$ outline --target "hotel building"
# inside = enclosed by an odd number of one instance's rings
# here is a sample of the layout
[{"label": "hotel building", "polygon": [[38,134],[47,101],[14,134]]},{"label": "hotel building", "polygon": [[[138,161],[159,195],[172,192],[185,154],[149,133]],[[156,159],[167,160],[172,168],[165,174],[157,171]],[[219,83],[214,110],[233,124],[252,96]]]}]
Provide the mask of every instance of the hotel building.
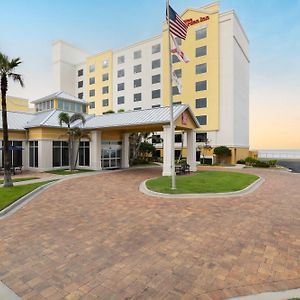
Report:
[{"label": "hotel building", "polygon": [[[172,67],[175,72],[182,82],[182,93],[179,94],[177,87],[173,85],[173,103],[188,104],[197,118],[201,126],[197,134],[198,144],[207,139],[212,147],[223,145],[230,147],[233,151],[233,160],[247,156],[249,145],[249,42],[236,14],[233,10],[221,13],[217,2],[197,9],[186,9],[181,15],[189,26],[186,41],[178,41],[182,50],[190,60],[189,64],[180,62],[176,55],[172,56]],[[88,102],[88,113],[101,114],[107,111],[132,110],[146,109],[169,105],[169,89],[168,40],[167,27],[164,22],[161,34],[150,39],[133,44],[117,50],[106,50],[98,54],[91,55],[62,41],[58,41],[53,44],[53,65],[56,90],[62,90]],[[180,141],[179,135],[176,140]]]},{"label": "hotel building", "polygon": [[[168,152],[169,129],[166,124],[160,122],[159,113],[165,112],[169,103],[169,57],[167,25],[163,23],[161,34],[146,40],[115,50],[109,49],[96,54],[90,54],[63,41],[53,42],[53,75],[56,93],[33,101],[39,122],[57,115],[56,111],[84,112],[93,124],[92,129],[98,131],[102,128],[102,132],[93,135],[96,144],[102,141],[112,145],[123,144],[122,148],[123,154],[119,154],[120,159],[128,150],[123,147],[128,143],[124,135],[138,130],[155,132],[163,138],[164,143],[155,145],[164,157],[164,175],[169,174],[168,167],[170,163],[166,153]],[[183,124],[178,114],[176,120],[175,156],[178,156],[183,144],[183,154],[194,166],[194,157],[199,160],[201,147],[207,139],[212,147],[227,145],[232,151],[232,163],[249,155],[249,41],[234,11],[220,12],[218,3],[213,3],[197,9],[188,8],[181,15],[188,25],[187,40],[178,42],[185,55],[190,59],[189,63],[180,62],[176,56],[172,55],[172,68],[183,83],[181,95],[174,83],[172,89],[174,108],[181,110],[180,116],[188,109],[189,124]],[[40,123],[33,123],[40,128],[49,127],[53,125],[56,129],[47,134],[45,130],[40,130],[38,135],[31,135],[33,140],[39,141],[40,144],[47,140],[49,145],[43,147],[44,151],[55,151],[51,144],[58,129],[57,124],[47,125]],[[92,138],[89,149],[91,161],[89,166],[97,169],[105,167],[103,154],[94,143]],[[39,169],[54,167],[52,154],[47,152],[52,161],[45,163],[41,160]],[[115,118],[124,120],[123,128],[119,121],[108,130],[109,120]],[[139,123],[140,115],[133,113],[140,110],[144,118],[148,119],[149,114],[149,123]],[[137,121],[131,129],[125,116],[130,116]],[[212,150],[206,150],[206,157],[213,159]],[[100,116],[111,110],[118,114]],[[194,140],[190,130],[195,130],[195,142]],[[120,117],[123,113],[116,112],[125,111],[125,115]],[[103,119],[108,123],[103,125]],[[24,126],[27,131],[29,125]],[[124,162],[117,165],[124,166]],[[34,118],[30,116],[25,120]],[[152,126],[155,122],[158,126]]]}]

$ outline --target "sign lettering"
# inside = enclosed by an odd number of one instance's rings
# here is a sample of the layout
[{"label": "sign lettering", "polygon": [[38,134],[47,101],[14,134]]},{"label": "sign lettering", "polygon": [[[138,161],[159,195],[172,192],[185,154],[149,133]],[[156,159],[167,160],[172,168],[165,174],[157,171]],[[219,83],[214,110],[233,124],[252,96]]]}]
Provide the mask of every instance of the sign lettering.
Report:
[{"label": "sign lettering", "polygon": [[206,21],[210,19],[209,16],[203,16],[205,17],[201,17],[197,19],[192,19],[192,18],[184,20],[184,21],[187,26],[191,26],[202,22]]}]

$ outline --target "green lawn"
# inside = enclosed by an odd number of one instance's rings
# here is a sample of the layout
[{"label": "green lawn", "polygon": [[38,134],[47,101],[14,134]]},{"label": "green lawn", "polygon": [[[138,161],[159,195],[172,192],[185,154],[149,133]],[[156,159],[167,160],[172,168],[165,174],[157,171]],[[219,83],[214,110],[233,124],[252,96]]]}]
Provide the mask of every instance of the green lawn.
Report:
[{"label": "green lawn", "polygon": [[46,182],[42,182],[24,185],[14,186],[12,187],[0,188],[0,210],[1,210],[25,195],[39,187],[48,183],[52,181],[44,181]]},{"label": "green lawn", "polygon": [[219,171],[199,171],[194,174],[190,175],[176,176],[176,180],[177,186],[176,190],[171,190],[171,177],[166,176],[148,180],[146,184],[148,189],[156,192],[172,194],[180,194],[203,193],[210,193],[231,192],[241,190],[245,188],[258,179],[258,176],[250,174],[233,172]]},{"label": "green lawn", "polygon": [[[27,180],[39,179],[39,177],[26,177],[22,178],[15,178],[14,177],[13,182],[28,181]],[[0,181],[0,184],[3,184],[4,180],[2,178]]]},{"label": "green lawn", "polygon": [[87,172],[91,172],[95,170],[87,169],[77,169],[72,172],[71,172],[67,169],[54,169],[56,170],[52,170],[45,172],[48,173],[59,175],[68,175],[82,173]]}]

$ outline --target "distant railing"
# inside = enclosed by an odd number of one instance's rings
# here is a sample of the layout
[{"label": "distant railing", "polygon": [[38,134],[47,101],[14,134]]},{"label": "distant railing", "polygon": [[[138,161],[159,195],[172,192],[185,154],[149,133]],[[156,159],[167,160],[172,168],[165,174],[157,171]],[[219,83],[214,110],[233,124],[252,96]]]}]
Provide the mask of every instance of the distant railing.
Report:
[{"label": "distant railing", "polygon": [[300,159],[300,151],[298,150],[258,150],[258,158],[263,159]]}]

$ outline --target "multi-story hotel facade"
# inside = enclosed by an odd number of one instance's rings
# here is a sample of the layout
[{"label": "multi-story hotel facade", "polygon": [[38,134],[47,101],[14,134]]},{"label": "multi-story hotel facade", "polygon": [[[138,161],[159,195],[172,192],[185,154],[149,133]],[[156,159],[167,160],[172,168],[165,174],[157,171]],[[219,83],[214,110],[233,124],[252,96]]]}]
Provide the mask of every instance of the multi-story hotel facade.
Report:
[{"label": "multi-story hotel facade", "polygon": [[[187,37],[185,41],[178,40],[181,48],[190,61],[189,63],[182,62],[173,54],[172,59],[172,68],[183,84],[181,95],[174,83],[173,89],[173,104],[188,104],[197,118],[201,127],[197,133],[197,141],[200,145],[207,139],[212,147],[226,145],[232,149],[233,161],[248,155],[249,145],[249,42],[246,34],[236,14],[233,10],[221,13],[217,2],[195,9],[187,9],[181,14],[182,18],[188,25]],[[102,114],[108,111],[133,110],[146,109],[169,105],[169,56],[167,26],[164,22],[160,35],[136,43],[117,50],[107,50],[95,55],[91,55],[63,41],[58,41],[53,44],[53,65],[56,90],[64,91],[86,101],[88,105],[87,112],[93,114]],[[179,149],[181,142],[175,146]],[[182,138],[178,137],[177,142]]]},{"label": "multi-story hotel facade", "polygon": [[[17,104],[23,106],[14,100],[10,101],[13,106],[8,116],[9,134],[12,149],[11,154],[12,164],[21,164],[27,169],[40,171],[68,166],[66,128],[59,125],[58,116],[61,111],[84,113],[87,123],[79,125],[90,135],[90,139],[81,141],[79,149],[79,167],[98,169],[128,167],[129,143],[129,135],[133,132],[154,132],[162,137],[163,143],[155,145],[163,158],[163,175],[170,175],[171,157],[170,153],[171,145],[170,113],[169,106],[170,90],[168,37],[166,24],[162,24],[162,34],[117,50],[108,49],[97,54],[91,55],[63,41],[53,42],[53,75],[56,92],[33,101],[36,113],[16,112]],[[180,62],[176,56],[172,55],[172,68],[182,82],[182,91],[180,95],[175,83],[172,87],[175,129],[175,156],[183,155],[191,166],[191,170],[196,170],[196,162],[200,157],[200,150],[206,158],[213,159],[212,149],[204,150],[203,146],[208,139],[210,147],[225,145],[231,149],[233,163],[249,155],[249,74],[248,39],[234,11],[220,13],[218,2],[197,9],[186,9],[181,16],[189,26],[186,40],[178,43],[190,62],[186,63]],[[104,114],[113,110],[115,114]],[[3,136],[0,128],[0,141]],[[2,154],[0,150],[0,163]]]}]

